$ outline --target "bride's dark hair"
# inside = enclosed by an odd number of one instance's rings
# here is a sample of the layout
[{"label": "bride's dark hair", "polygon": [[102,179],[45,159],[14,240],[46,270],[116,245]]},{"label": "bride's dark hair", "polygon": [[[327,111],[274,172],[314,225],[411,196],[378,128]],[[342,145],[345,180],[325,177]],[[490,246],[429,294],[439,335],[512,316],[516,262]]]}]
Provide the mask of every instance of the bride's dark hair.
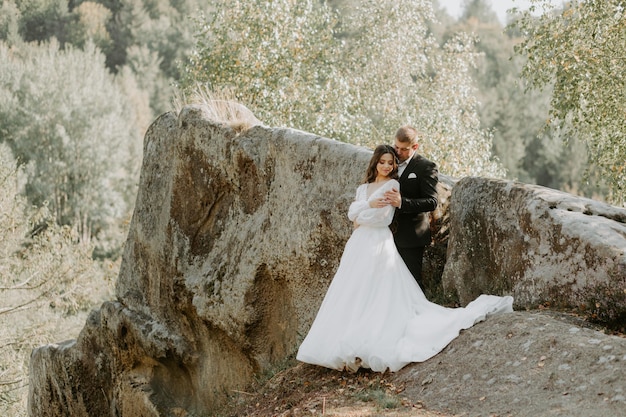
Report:
[{"label": "bride's dark hair", "polygon": [[392,146],[383,144],[384,145],[378,145],[375,149],[366,171],[365,178],[364,182],[369,183],[373,182],[376,178],[377,174],[377,165],[383,155],[387,154],[391,154],[394,160],[393,169],[389,175],[389,178],[396,179],[398,178],[398,157],[393,147]]}]

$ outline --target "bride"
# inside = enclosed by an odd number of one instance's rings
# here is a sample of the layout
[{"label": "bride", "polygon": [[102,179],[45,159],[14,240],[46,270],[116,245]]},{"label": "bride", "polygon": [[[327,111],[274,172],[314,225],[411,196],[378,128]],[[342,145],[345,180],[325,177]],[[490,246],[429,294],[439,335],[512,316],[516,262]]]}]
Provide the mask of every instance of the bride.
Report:
[{"label": "bride", "polygon": [[460,332],[485,319],[487,315],[512,311],[513,298],[509,296],[482,295],[463,308],[447,308],[428,301],[398,253],[389,227],[394,215],[394,206],[380,202],[384,193],[392,188],[399,189],[396,153],[390,145],[379,145],[374,151],[366,172],[366,182],[357,188],[355,201],[350,205],[348,216],[355,224],[355,229],[347,242],[338,268],[312,325],[297,354],[298,361],[334,369],[356,371],[360,367],[369,368],[376,372],[397,371],[409,363],[425,361],[444,349]]}]

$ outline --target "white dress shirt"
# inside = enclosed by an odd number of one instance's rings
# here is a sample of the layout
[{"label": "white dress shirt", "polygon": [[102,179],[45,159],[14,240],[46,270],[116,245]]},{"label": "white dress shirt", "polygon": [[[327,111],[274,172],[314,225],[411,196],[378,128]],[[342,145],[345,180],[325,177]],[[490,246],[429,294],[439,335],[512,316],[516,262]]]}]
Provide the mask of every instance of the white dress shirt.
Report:
[{"label": "white dress shirt", "polygon": [[407,166],[410,159],[410,158],[399,164],[398,165],[398,176],[400,177]]}]

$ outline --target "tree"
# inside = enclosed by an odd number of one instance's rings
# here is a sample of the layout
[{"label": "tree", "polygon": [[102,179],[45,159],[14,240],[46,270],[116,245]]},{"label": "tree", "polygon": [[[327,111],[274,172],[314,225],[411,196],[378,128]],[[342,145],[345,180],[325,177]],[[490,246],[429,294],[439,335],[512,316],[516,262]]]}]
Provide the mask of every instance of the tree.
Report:
[{"label": "tree", "polygon": [[40,345],[76,337],[92,307],[111,297],[113,290],[113,280],[116,269],[109,261],[102,264],[93,260],[91,254],[93,247],[77,240],[76,231],[69,227],[56,225],[45,206],[32,208],[22,195],[21,178],[25,173],[21,171],[6,144],[0,144],[0,257],[0,416],[26,416],[25,404],[28,393],[28,365],[32,349]]},{"label": "tree", "polygon": [[196,12],[199,0],[163,1],[141,0],[95,0],[112,12],[107,22],[106,27],[109,38],[106,47],[102,47],[106,57],[107,68],[116,73],[126,67],[131,68],[135,74],[141,88],[150,94],[150,105],[156,115],[169,109],[174,90],[172,86],[180,77],[179,62],[186,59],[193,44],[191,26],[188,21],[190,13]]},{"label": "tree", "polygon": [[[570,136],[566,144],[562,139],[564,132],[543,128],[548,117],[551,85],[541,91],[519,77],[527,59],[514,53],[514,47],[521,41],[519,31],[513,26],[504,28],[485,0],[465,0],[464,10],[458,22],[449,25],[440,37],[444,41],[458,31],[474,34],[477,39],[475,48],[480,54],[473,77],[478,85],[477,96],[480,103],[478,110],[482,128],[493,132],[493,152],[507,169],[507,177],[596,198],[606,195],[606,187],[593,176],[584,174],[581,168],[588,165],[587,150],[577,138]],[[588,174],[595,172],[591,165]]]},{"label": "tree", "polygon": [[263,1],[259,0],[241,1],[218,0],[212,3],[213,10],[197,19],[197,43],[194,51],[184,68],[182,83],[184,90],[193,89],[197,83],[207,84],[213,89],[232,89],[236,99],[251,106],[258,117],[266,123],[300,127],[316,127],[314,131],[324,135],[336,132],[335,124],[342,122],[328,123],[321,117],[322,109],[340,101],[342,97],[348,97],[345,86],[337,82],[335,59],[339,56],[338,43],[332,36],[332,28],[336,21],[331,11],[315,0],[295,1],[283,0]]},{"label": "tree", "polygon": [[[533,0],[534,8],[525,13],[515,24],[523,33],[524,39],[516,49],[517,53],[528,58],[522,74],[535,87],[553,87],[549,123],[554,130],[564,129],[568,136],[581,138],[587,145],[590,161],[598,167],[599,173],[608,183],[611,191],[608,200],[617,204],[626,204],[626,126],[623,122],[626,111],[626,75],[623,70],[624,58],[626,54],[626,33],[623,29],[626,19],[623,2],[615,0],[588,0],[583,2],[573,1],[562,10],[552,10],[548,0]],[[531,13],[540,7],[544,13],[538,18]]]},{"label": "tree", "polygon": [[169,109],[174,90],[173,85],[180,76],[178,62],[186,59],[193,42],[188,16],[197,10],[202,2],[198,0],[183,0],[170,2],[166,0],[8,0],[0,3],[0,38],[12,45],[18,41],[35,42],[46,42],[56,39],[63,50],[67,46],[82,48],[88,43],[93,43],[105,54],[107,67],[114,73],[122,72],[126,67],[134,70],[140,87],[148,91],[153,112],[158,114]]},{"label": "tree", "polygon": [[498,17],[491,7],[491,5],[485,0],[463,0],[462,6],[463,12],[460,19],[462,20],[475,19],[493,25],[499,25]]},{"label": "tree", "polygon": [[19,33],[24,41],[30,42],[34,41],[38,42],[47,40],[53,36],[63,44],[65,41],[65,28],[69,21],[68,0],[18,0],[16,3],[21,13]]},{"label": "tree", "polygon": [[3,1],[0,5],[0,40],[6,40],[9,44],[13,44],[22,40],[19,34],[19,23],[21,16],[21,14],[16,4],[10,0],[8,1]]},{"label": "tree", "polygon": [[470,38],[460,34],[443,47],[438,46],[428,27],[434,18],[431,1],[362,1],[352,9],[340,7],[344,14],[338,17],[323,3],[313,0],[298,2],[285,0],[234,2],[221,0],[213,3],[214,10],[206,17],[199,19],[195,52],[186,65],[182,86],[188,90],[198,82],[207,83],[214,89],[232,89],[239,100],[251,107],[259,119],[268,124],[290,126],[344,141],[368,146],[389,141],[400,124],[412,123],[424,132],[425,139],[422,150],[440,163],[443,172],[457,176],[476,174],[500,176],[504,173],[499,164],[490,157],[490,134],[480,129],[470,71],[475,56]]},{"label": "tree", "polygon": [[106,29],[106,23],[111,17],[110,11],[102,5],[94,2],[87,1],[74,8],[71,13],[71,26],[66,30],[68,31],[67,40],[71,45],[82,48],[89,41],[93,42],[99,49],[104,50],[110,48],[110,36]]},{"label": "tree", "polygon": [[442,34],[442,40],[445,41],[460,31],[473,34],[476,38],[475,49],[479,54],[475,71],[471,72],[477,86],[478,112],[482,128],[493,133],[492,151],[506,169],[508,178],[513,178],[532,183],[536,182],[534,174],[524,169],[523,162],[528,144],[533,141],[538,134],[547,113],[547,103],[534,90],[524,94],[523,86],[518,83],[523,61],[522,57],[511,58],[517,38],[511,31],[505,31],[489,4],[484,0],[465,0],[462,16]]},{"label": "tree", "polygon": [[0,142],[6,143],[23,166],[27,179],[25,192],[32,205],[42,206],[47,200],[58,225],[74,225],[83,242],[95,237],[105,238],[132,208],[140,163],[143,131],[136,124],[136,113],[147,110],[133,107],[116,79],[109,73],[104,64],[104,57],[91,43],[82,51],[69,47],[61,51],[57,42],[42,45],[24,44],[17,48],[10,48],[0,42],[0,121]]}]

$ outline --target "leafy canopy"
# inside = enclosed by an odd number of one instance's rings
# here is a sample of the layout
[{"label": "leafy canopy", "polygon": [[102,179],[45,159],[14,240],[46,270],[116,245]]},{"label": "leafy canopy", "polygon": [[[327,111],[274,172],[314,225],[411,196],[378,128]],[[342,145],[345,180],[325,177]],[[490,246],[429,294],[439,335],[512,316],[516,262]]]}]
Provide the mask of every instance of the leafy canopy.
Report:
[{"label": "leafy canopy", "polygon": [[184,67],[181,88],[189,94],[198,84],[207,85],[212,91],[229,90],[240,101],[251,107],[257,117],[266,124],[290,126],[354,144],[369,146],[390,142],[396,129],[403,124],[412,124],[425,133],[420,150],[438,163],[442,172],[453,176],[476,175],[502,176],[504,172],[499,163],[491,159],[491,134],[480,128],[471,74],[476,56],[471,37],[459,34],[441,47],[429,28],[434,19],[431,0],[362,1],[347,14],[338,15],[323,2],[312,0],[253,0],[245,1],[215,0],[210,13],[197,19],[196,45],[194,52]]},{"label": "leafy canopy", "polygon": [[[562,10],[551,10],[548,0],[532,0],[534,6],[516,24],[523,33],[525,39],[516,49],[517,53],[526,56],[528,60],[522,74],[533,85],[538,87],[553,86],[550,123],[554,129],[564,129],[567,134],[580,137],[586,142],[591,160],[596,164],[601,174],[607,181],[611,189],[610,202],[625,204],[626,200],[626,125],[624,119],[626,112],[626,74],[623,70],[626,53],[626,18],[624,2],[617,0],[589,0],[582,2],[574,0]],[[537,18],[531,13],[542,8],[543,14]]]},{"label": "leafy canopy", "polygon": [[141,155],[141,133],[135,119],[140,108],[134,107],[125,93],[122,75],[116,78],[105,68],[103,55],[90,43],[82,51],[71,47],[61,50],[56,42],[45,44],[22,44],[17,48],[12,48],[0,41],[0,120],[0,143],[6,143],[23,168],[26,176],[26,194],[31,204],[42,206],[47,200],[58,225],[75,225],[83,241],[110,231],[129,210],[133,202]]}]

